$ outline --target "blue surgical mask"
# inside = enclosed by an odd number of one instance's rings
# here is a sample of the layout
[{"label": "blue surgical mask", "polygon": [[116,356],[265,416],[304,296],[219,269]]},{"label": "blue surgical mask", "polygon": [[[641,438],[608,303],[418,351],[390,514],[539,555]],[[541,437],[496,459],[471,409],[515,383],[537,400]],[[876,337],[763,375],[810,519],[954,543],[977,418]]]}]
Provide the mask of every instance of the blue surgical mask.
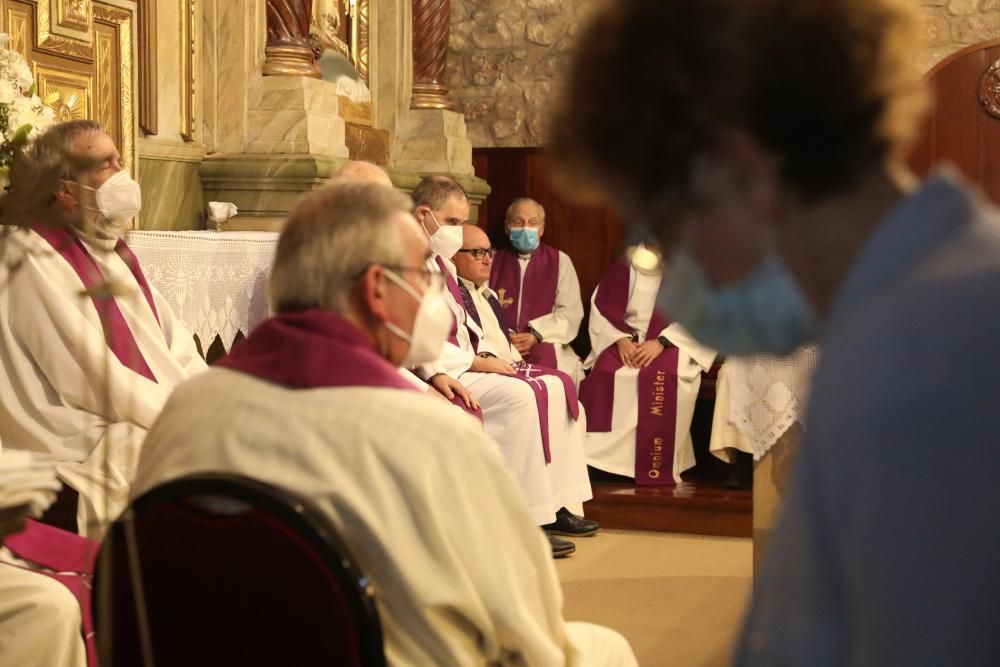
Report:
[{"label": "blue surgical mask", "polygon": [[812,307],[775,251],[771,248],[756,269],[740,282],[719,288],[714,287],[685,243],[673,256],[667,264],[658,298],[659,307],[688,330],[697,340],[723,354],[741,356],[761,353],[783,355],[814,339],[818,329],[818,322]]},{"label": "blue surgical mask", "polygon": [[539,237],[537,229],[522,227],[511,229],[509,238],[514,248],[523,253],[530,253],[537,249],[539,245]]}]

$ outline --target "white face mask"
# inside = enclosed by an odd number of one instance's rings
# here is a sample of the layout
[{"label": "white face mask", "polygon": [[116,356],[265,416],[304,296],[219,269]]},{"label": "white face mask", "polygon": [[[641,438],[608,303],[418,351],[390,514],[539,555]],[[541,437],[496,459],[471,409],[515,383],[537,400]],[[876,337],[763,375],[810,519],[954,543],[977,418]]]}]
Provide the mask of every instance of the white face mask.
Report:
[{"label": "white face mask", "polygon": [[674,320],[679,322],[698,340],[724,354],[737,355],[764,354],[783,355],[816,338],[819,323],[811,306],[773,247],[769,246],[766,256],[754,271],[740,282],[719,288],[713,288],[690,248],[688,243],[681,246],[668,263],[662,282],[658,301],[661,308]]},{"label": "white face mask", "polygon": [[141,190],[139,184],[131,178],[127,171],[120,170],[104,182],[99,188],[95,189],[81,184],[83,188],[95,191],[95,197],[99,212],[110,221],[117,223],[124,223],[137,215],[141,209]]},{"label": "white face mask", "polygon": [[428,211],[428,215],[432,218],[437,226],[437,230],[432,234],[428,234],[431,248],[434,252],[446,258],[451,259],[461,248],[464,242],[462,226],[456,225],[442,226],[431,211]]},{"label": "white face mask", "polygon": [[439,359],[453,323],[453,316],[442,295],[442,283],[437,283],[428,288],[422,295],[390,269],[384,269],[385,275],[405,292],[420,303],[414,321],[412,332],[407,333],[393,323],[386,321],[385,325],[388,330],[400,338],[409,342],[409,350],[400,364],[405,367],[413,367]]}]

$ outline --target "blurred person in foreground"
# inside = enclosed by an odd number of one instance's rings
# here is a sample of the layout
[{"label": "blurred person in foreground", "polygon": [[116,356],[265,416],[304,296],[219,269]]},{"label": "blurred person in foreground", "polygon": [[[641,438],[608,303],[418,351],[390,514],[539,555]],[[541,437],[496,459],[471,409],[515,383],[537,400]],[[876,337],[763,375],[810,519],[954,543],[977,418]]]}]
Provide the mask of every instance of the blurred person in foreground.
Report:
[{"label": "blurred person in foreground", "polygon": [[1000,425],[1000,386],[987,370],[1000,330],[1000,215],[955,172],[945,168],[919,184],[903,160],[927,102],[918,67],[921,23],[915,3],[902,0],[625,0],[605,6],[582,33],[553,137],[553,156],[577,185],[599,185],[625,206],[621,216],[660,240],[670,257],[659,298],[664,312],[721,354],[784,353],[817,338],[823,347],[807,415],[809,427],[737,652],[738,665],[988,665],[1000,656],[1000,534],[993,528],[1000,492],[990,460]]},{"label": "blurred person in foreground", "polygon": [[252,477],[311,498],[344,538],[375,587],[388,665],[635,665],[634,655],[623,637],[606,628],[562,620],[562,595],[547,544],[496,447],[477,422],[443,402],[426,396],[398,374],[399,366],[420,364],[439,354],[454,321],[442,297],[442,277],[425,267],[431,251],[425,234],[410,214],[411,200],[379,184],[338,184],[325,187],[301,199],[280,237],[269,285],[274,316],[257,327],[246,340],[208,372],[179,387],[148,436],[139,463],[135,497],[170,479],[197,472],[232,472]]},{"label": "blurred person in foreground", "polygon": [[124,508],[142,440],[177,383],[206,367],[190,333],[174,315],[165,299],[148,283],[139,262],[122,237],[141,205],[140,186],[131,178],[111,137],[94,121],[78,120],[57,124],[16,152],[10,171],[10,190],[0,201],[0,222],[20,228],[4,235],[4,252],[0,260],[0,432],[5,448],[31,450],[41,461],[53,461],[66,491],[41,521],[94,538]]}]

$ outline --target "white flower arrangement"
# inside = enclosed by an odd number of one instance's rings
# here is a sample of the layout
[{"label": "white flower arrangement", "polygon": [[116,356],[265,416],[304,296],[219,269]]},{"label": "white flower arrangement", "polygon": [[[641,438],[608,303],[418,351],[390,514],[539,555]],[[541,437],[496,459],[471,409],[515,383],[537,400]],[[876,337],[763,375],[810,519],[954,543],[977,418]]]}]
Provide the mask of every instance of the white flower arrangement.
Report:
[{"label": "white flower arrangement", "polygon": [[14,142],[35,137],[55,122],[55,112],[51,105],[59,99],[59,93],[52,93],[43,100],[38,95],[30,66],[20,54],[6,47],[11,38],[8,34],[0,33],[0,189],[8,184],[7,175],[13,158]]}]

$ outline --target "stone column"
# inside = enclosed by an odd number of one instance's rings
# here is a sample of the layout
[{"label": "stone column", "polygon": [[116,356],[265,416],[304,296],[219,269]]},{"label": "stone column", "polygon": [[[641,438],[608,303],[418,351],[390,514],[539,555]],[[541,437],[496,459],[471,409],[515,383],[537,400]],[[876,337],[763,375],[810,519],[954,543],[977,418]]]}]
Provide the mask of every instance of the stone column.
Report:
[{"label": "stone column", "polygon": [[448,98],[448,89],[445,82],[450,22],[450,0],[412,0],[413,83],[412,88],[411,109],[456,109],[455,103]]},{"label": "stone column", "polygon": [[321,74],[308,39],[310,23],[312,15],[312,0],[266,0],[267,39],[263,69],[263,76],[276,75],[304,76],[314,78],[321,78]]}]

